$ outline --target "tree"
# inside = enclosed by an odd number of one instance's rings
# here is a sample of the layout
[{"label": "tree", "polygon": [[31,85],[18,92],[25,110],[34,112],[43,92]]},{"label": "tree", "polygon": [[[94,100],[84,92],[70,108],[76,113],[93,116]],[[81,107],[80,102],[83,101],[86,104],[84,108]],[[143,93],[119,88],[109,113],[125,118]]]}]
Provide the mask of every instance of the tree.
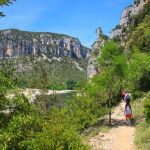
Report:
[{"label": "tree", "polygon": [[112,103],[115,98],[120,98],[116,96],[119,95],[120,95],[120,89],[122,88],[123,82],[123,78],[125,77],[126,73],[126,71],[127,67],[125,54],[121,51],[118,45],[113,41],[107,41],[102,49],[101,54],[99,58],[99,62],[102,70],[100,76],[99,74],[100,82],[101,85],[103,89],[104,88],[108,99],[109,117],[109,123],[111,126],[111,111]]},{"label": "tree", "polygon": [[140,91],[147,91],[149,90],[149,86],[148,84],[150,81],[149,73],[150,67],[150,57],[147,53],[135,52],[130,59],[130,63],[128,65],[128,72],[126,76],[126,81],[127,79],[126,85],[130,91],[133,91],[134,95],[132,96],[136,97],[141,96],[136,94],[140,94]]},{"label": "tree", "polygon": [[72,90],[75,88],[76,84],[77,83],[73,80],[68,80],[67,82],[66,80],[67,89]]},{"label": "tree", "polygon": [[45,90],[46,89],[48,85],[48,81],[46,67],[44,66],[44,62],[43,57],[39,64],[38,69],[39,73],[38,71],[38,86],[40,89],[44,89]]},{"label": "tree", "polygon": [[[0,6],[8,6],[14,2],[16,0],[0,0]],[[5,16],[2,11],[1,13],[0,11],[0,17],[1,17]]]},{"label": "tree", "polygon": [[[3,70],[0,70],[0,149],[25,149],[23,150],[30,149],[69,149],[74,149],[78,150],[81,149],[86,150],[87,148],[82,141],[78,132],[84,125],[85,123],[90,121],[91,119],[89,110],[85,113],[85,109],[82,109],[81,105],[77,105],[76,102],[70,105],[70,109],[66,107],[61,109],[59,108],[44,109],[40,106],[29,102],[29,101],[25,96],[21,95],[17,95],[11,99],[7,98],[6,94],[8,88],[12,88],[13,82],[11,76],[7,76]],[[80,116],[80,111],[84,112],[82,116]],[[88,104],[89,108],[91,107],[91,104]],[[78,110],[73,108],[77,106]],[[90,119],[88,120],[86,119],[84,120],[85,117]],[[43,97],[43,101],[46,99]],[[78,122],[79,119],[82,122]]]},{"label": "tree", "polygon": [[145,17],[142,23],[138,24],[138,25],[135,29],[133,33],[129,38],[127,45],[128,49],[133,52],[134,50],[134,52],[138,50],[142,52],[149,52],[150,50],[150,37],[149,39],[150,35],[150,27],[149,29],[150,23],[150,15],[149,15],[145,16]]}]

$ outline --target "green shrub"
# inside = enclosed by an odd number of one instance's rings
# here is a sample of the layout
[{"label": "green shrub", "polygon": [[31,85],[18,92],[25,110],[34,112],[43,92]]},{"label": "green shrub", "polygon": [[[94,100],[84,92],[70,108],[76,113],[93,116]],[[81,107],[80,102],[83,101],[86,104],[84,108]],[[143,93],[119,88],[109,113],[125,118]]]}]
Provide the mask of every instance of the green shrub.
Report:
[{"label": "green shrub", "polygon": [[143,10],[142,8],[139,14],[130,16],[129,19],[130,21],[129,26],[129,30],[131,34],[135,28],[141,23],[142,23],[146,15],[150,15],[150,2],[149,2],[145,5],[144,6]]},{"label": "green shrub", "polygon": [[67,89],[72,90],[74,90],[76,86],[76,82],[72,80],[70,80],[66,81],[66,83]]},{"label": "green shrub", "polygon": [[[44,149],[48,150],[51,149],[57,150],[55,149],[65,150],[63,149],[69,150],[73,149],[82,150],[86,150],[89,148],[85,145],[84,145],[81,139],[79,134],[80,132],[79,131],[86,120],[81,120],[84,122],[78,122],[78,119],[85,117],[88,118],[89,113],[85,113],[86,111],[89,112],[89,110],[83,111],[82,109],[84,108],[81,108],[72,112],[74,105],[71,107],[59,109],[55,108],[54,107],[49,110],[42,106],[44,105],[38,105],[38,109],[33,105],[28,103],[28,101],[26,98],[18,97],[17,99],[15,98],[13,102],[14,106],[15,106],[7,125],[0,129],[0,149],[35,149],[39,150]],[[90,119],[86,121],[90,124]],[[43,100],[45,100],[45,97],[42,97]],[[79,112],[83,112],[82,114]],[[76,114],[81,114],[79,115]]]},{"label": "green shrub", "polygon": [[137,123],[136,127],[135,138],[135,142],[137,149],[144,150],[149,150],[150,148],[150,122],[148,121],[150,118],[150,104],[149,93],[147,93],[144,98],[141,99],[141,98],[134,101],[132,107],[134,117],[135,115],[136,125]]},{"label": "green shrub", "polygon": [[136,132],[135,141],[137,148],[137,149],[142,150],[149,150],[150,148],[150,124],[146,123],[140,123],[136,128]]},{"label": "green shrub", "polygon": [[128,41],[128,45],[129,47],[132,51],[136,48],[133,47],[135,47],[139,50],[143,52],[149,52],[150,46],[149,44],[150,40],[149,41],[150,37],[149,39],[150,35],[150,27],[149,29],[150,23],[150,16],[146,16],[142,23],[138,24],[138,25],[135,29],[135,30],[131,36],[130,37]]},{"label": "green shrub", "polygon": [[146,92],[150,90],[150,85],[149,87],[150,83],[150,71],[145,70],[143,73],[143,74],[139,81],[139,90]]},{"label": "green shrub", "polygon": [[74,125],[75,124],[76,124],[79,131],[81,131],[93,125],[97,122],[100,117],[107,113],[107,109],[106,107],[102,107],[99,102],[100,101],[96,101],[92,98],[90,98],[86,97],[86,98],[81,96],[80,98],[80,96],[78,97],[73,100],[69,102],[69,107],[68,105],[71,114],[73,114]]},{"label": "green shrub", "polygon": [[23,141],[22,141],[21,145],[22,147],[20,148],[27,147],[25,148],[31,150],[34,149],[39,150],[43,149],[47,150],[51,149],[52,150],[65,150],[63,149],[70,150],[74,149],[79,150],[87,150],[88,148],[87,146],[83,144],[74,124],[74,123],[68,114],[67,110],[65,109],[63,109],[59,110],[54,108],[51,110],[49,115],[51,116],[49,120],[45,121],[44,122],[42,125],[43,126],[42,131],[37,133],[35,132],[33,132],[31,136],[27,139]]},{"label": "green shrub", "polygon": [[146,121],[150,123],[150,98],[148,98],[145,100],[144,107],[144,112],[146,119]]},{"label": "green shrub", "polygon": [[63,90],[67,89],[67,87],[65,83],[64,82],[62,83],[55,83],[48,86],[47,89],[52,90]]}]

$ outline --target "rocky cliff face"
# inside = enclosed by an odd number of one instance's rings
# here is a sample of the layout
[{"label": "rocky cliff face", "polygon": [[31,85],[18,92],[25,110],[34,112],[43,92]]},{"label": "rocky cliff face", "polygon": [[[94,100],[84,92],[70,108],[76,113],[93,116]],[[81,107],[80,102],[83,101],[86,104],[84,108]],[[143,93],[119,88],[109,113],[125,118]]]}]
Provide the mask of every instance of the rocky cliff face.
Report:
[{"label": "rocky cliff face", "polygon": [[105,42],[108,38],[107,36],[103,34],[101,27],[98,27],[96,30],[97,39],[92,46],[92,51],[89,58],[87,69],[87,74],[88,78],[92,78],[94,75],[98,74],[99,70],[98,69],[96,58],[100,55],[100,49],[103,47]]},{"label": "rocky cliff face", "polygon": [[82,46],[79,40],[75,38],[65,35],[62,34],[48,33],[30,32],[22,31],[14,29],[8,29],[10,30],[6,30],[0,31],[0,58],[13,57],[23,56],[30,55],[38,56],[40,54],[44,54],[49,58],[54,56],[56,57],[60,57],[67,56],[73,58],[86,58],[88,52],[88,48]]},{"label": "rocky cliff face", "polygon": [[125,42],[126,44],[128,34],[127,29],[129,24],[130,24],[132,16],[134,16],[138,14],[143,8],[143,6],[150,0],[135,0],[133,5],[131,5],[125,8],[122,13],[121,16],[120,22],[119,25],[118,25],[113,29],[111,30],[110,34],[110,38],[113,39],[118,39],[123,47],[124,45],[125,47]]},{"label": "rocky cliff face", "polygon": [[[111,30],[109,39],[113,39],[120,43],[121,46],[126,46],[127,40],[128,42],[128,38],[129,34],[133,31],[129,31],[130,29],[131,21],[135,21],[133,20],[135,19],[131,20],[134,16],[139,14],[143,9],[144,5],[149,3],[150,1],[150,0],[135,0],[133,5],[131,5],[125,8],[122,13],[121,16],[120,23],[115,28]],[[105,41],[109,40],[108,39],[108,37],[103,34],[101,29],[99,26],[97,30],[96,29],[97,39],[92,46],[92,53],[90,54],[90,58],[88,62],[87,75],[90,79],[91,78],[99,72],[101,72],[96,68],[100,68],[98,67],[97,66],[96,59],[100,54],[100,50],[104,45]]]}]

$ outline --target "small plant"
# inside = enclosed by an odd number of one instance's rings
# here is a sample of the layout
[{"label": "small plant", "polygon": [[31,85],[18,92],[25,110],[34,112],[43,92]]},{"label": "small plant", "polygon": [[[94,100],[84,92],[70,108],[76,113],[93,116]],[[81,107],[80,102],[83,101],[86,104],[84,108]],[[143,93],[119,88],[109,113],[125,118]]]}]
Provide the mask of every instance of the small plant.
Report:
[{"label": "small plant", "polygon": [[150,98],[148,98],[145,100],[144,107],[144,112],[146,119],[147,122],[150,123]]}]

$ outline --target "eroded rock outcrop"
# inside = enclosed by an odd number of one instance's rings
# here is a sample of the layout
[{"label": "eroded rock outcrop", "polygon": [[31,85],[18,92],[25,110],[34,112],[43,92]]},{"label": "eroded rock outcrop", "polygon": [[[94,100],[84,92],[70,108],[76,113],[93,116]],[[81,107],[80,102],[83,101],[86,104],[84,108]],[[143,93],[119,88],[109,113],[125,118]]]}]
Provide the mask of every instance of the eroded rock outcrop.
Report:
[{"label": "eroded rock outcrop", "polygon": [[100,54],[100,50],[104,45],[104,44],[108,38],[107,36],[103,34],[101,27],[98,27],[96,30],[97,39],[92,46],[92,51],[89,58],[87,70],[87,74],[88,78],[92,78],[93,76],[99,73],[98,66],[96,58],[97,60],[97,58]]},{"label": "eroded rock outcrop", "polygon": [[88,50],[89,49],[81,45],[80,41],[76,38],[71,37],[66,35],[53,33],[48,33],[30,32],[22,31],[14,29],[8,29],[10,30],[6,30],[0,31],[0,58],[13,57],[23,56],[30,55],[34,55],[36,56],[40,54],[44,54],[48,57],[61,57],[66,56],[74,58],[86,58]]},{"label": "eroded rock outcrop", "polygon": [[139,14],[139,12],[144,8],[142,7],[150,1],[148,0],[136,0],[133,2],[135,3],[125,8],[122,13],[121,16],[120,20],[119,25],[118,25],[113,29],[112,29],[110,33],[110,37],[111,39],[115,39],[119,41],[121,42],[119,43],[123,46],[125,46],[127,40],[128,34],[128,25],[130,24],[132,17],[138,14]]}]

